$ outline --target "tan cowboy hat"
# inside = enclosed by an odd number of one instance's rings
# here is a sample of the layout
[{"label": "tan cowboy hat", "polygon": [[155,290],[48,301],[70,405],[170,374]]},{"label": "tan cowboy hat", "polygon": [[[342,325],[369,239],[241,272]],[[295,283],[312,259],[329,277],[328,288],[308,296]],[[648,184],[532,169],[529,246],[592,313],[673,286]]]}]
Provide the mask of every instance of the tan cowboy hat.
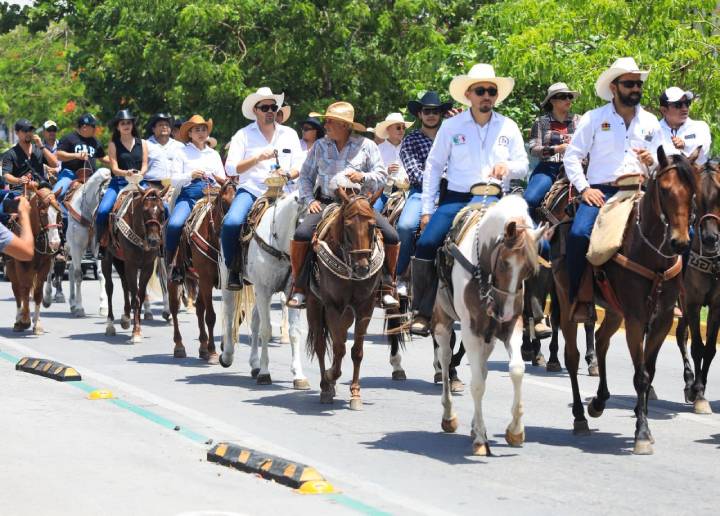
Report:
[{"label": "tan cowboy hat", "polygon": [[275,100],[278,106],[282,106],[284,99],[284,93],[278,94],[274,94],[269,87],[261,87],[254,93],[247,96],[243,102],[242,107],[242,112],[245,117],[250,120],[257,120],[253,109],[257,103],[263,100]]},{"label": "tan cowboy hat", "polygon": [[557,94],[562,93],[568,93],[572,95],[574,101],[580,96],[579,92],[571,90],[566,84],[562,82],[558,82],[551,85],[547,90],[547,94],[541,103],[539,107],[544,107],[548,103],[551,98]]},{"label": "tan cowboy hat", "polygon": [[632,73],[640,74],[641,80],[645,81],[649,75],[649,71],[644,70],[640,70],[633,57],[624,57],[616,60],[611,67],[601,73],[595,84],[595,89],[598,96],[607,101],[612,101],[613,95],[610,86],[613,80],[625,74]]},{"label": "tan cowboy hat", "polygon": [[450,95],[458,102],[465,105],[470,106],[471,102],[465,95],[466,91],[473,85],[480,82],[489,82],[495,84],[498,90],[496,105],[500,104],[512,91],[514,87],[514,79],[506,77],[496,77],[493,66],[489,64],[479,63],[472,67],[467,75],[460,75],[452,79],[449,88]]},{"label": "tan cowboy hat", "polygon": [[377,124],[375,128],[375,134],[381,138],[385,139],[389,138],[388,137],[387,129],[392,125],[399,124],[404,124],[406,130],[407,129],[412,126],[414,122],[405,121],[401,113],[390,113],[385,120]]},{"label": "tan cowboy hat", "polygon": [[333,103],[329,106],[324,114],[313,112],[309,114],[310,117],[323,118],[336,120],[350,124],[352,128],[358,131],[364,132],[367,129],[363,125],[354,121],[354,108],[350,103],[342,101]]},{"label": "tan cowboy hat", "polygon": [[189,142],[189,132],[191,128],[200,125],[206,125],[208,129],[208,135],[212,132],[213,126],[213,120],[211,119],[206,120],[200,115],[195,114],[188,120],[182,124],[178,132],[178,137],[177,139],[185,143]]},{"label": "tan cowboy hat", "polygon": [[291,106],[287,105],[285,105],[280,108],[279,107],[278,113],[282,112],[283,114],[283,124],[286,124],[291,115],[292,111]]}]

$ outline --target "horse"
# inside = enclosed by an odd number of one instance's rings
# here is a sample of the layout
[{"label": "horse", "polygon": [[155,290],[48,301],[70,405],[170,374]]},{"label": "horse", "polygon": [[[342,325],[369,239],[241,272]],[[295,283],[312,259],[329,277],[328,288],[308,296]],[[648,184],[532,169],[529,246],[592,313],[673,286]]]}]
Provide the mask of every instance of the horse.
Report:
[{"label": "horse", "polygon": [[155,263],[160,253],[163,225],[165,221],[165,210],[162,198],[165,192],[151,188],[142,190],[135,184],[131,184],[121,193],[111,214],[110,241],[102,261],[102,272],[109,280],[104,284],[108,301],[108,311],[105,334],[109,336],[115,335],[114,316],[112,303],[113,285],[111,276],[113,264],[120,277],[124,296],[124,309],[120,324],[123,329],[130,328],[130,313],[131,307],[133,312],[133,331],[128,343],[135,344],[142,342],[140,319],[141,308],[146,299],[147,284],[155,271]]},{"label": "horse", "polygon": [[[219,271],[220,248],[219,239],[222,221],[235,196],[235,189],[232,181],[227,181],[219,188],[208,187],[207,196],[196,203],[187,221],[180,240],[178,252],[178,262],[187,269],[191,266],[198,278],[197,282],[184,282],[197,288],[195,311],[197,318],[200,336],[199,357],[214,366],[219,363],[214,341],[214,328],[216,316],[212,300],[212,292],[214,286],[219,288],[221,279]],[[172,281],[168,281],[170,308],[174,329],[174,344],[173,357],[178,358],[187,358],[186,352],[179,329],[178,314],[181,294],[180,289],[181,285]]]},{"label": "horse", "polygon": [[[250,359],[251,375],[259,385],[270,385],[272,381],[269,369],[268,344],[271,338],[270,306],[273,294],[285,292],[289,286],[291,269],[289,260],[290,245],[297,222],[305,210],[299,200],[297,191],[277,198],[262,216],[253,230],[249,241],[244,278],[253,285],[255,301],[252,311],[251,328],[251,350]],[[306,390],[310,388],[308,381],[303,372],[300,354],[300,318],[301,314],[299,309],[287,309],[283,304],[283,312],[287,311],[288,335],[292,353],[291,372],[293,376],[293,388],[297,390]],[[236,292],[223,289],[223,309],[224,313],[223,350],[219,362],[224,367],[229,367],[233,363],[236,337]],[[224,260],[220,260],[221,275],[225,279],[228,271]],[[263,350],[258,357],[259,346]]]},{"label": "horse", "polygon": [[[588,404],[588,412],[592,418],[601,415],[610,396],[607,385],[606,356],[611,338],[625,319],[626,339],[635,370],[633,380],[637,395],[635,410],[636,422],[633,453],[640,455],[653,454],[653,439],[648,423],[647,408],[659,350],[672,324],[674,307],[682,288],[681,263],[680,255],[690,245],[689,230],[693,199],[696,187],[691,163],[684,156],[672,155],[667,157],[661,145],[657,151],[658,169],[647,177],[646,193],[635,205],[629,219],[620,251],[602,266],[596,268],[597,285],[604,295],[595,297],[595,301],[605,308],[605,318],[596,333],[596,344],[600,377],[597,393]],[[577,379],[579,357],[576,340],[576,323],[571,320],[571,307],[568,296],[568,279],[564,259],[553,262],[553,270],[560,303],[561,327],[565,340],[565,358],[573,393],[574,434],[589,434]]]},{"label": "horse", "polygon": [[17,308],[16,320],[12,330],[18,332],[28,329],[31,325],[29,304],[31,295],[35,304],[35,310],[32,322],[34,335],[40,335],[44,333],[40,323],[40,306],[43,299],[43,285],[51,267],[53,255],[58,251],[61,242],[59,228],[62,222],[59,204],[49,188],[40,188],[30,199],[30,222],[32,233],[35,237],[34,256],[30,261],[21,261],[5,257],[5,273],[11,282]]},{"label": "horse", "polygon": [[537,272],[537,242],[545,228],[534,230],[525,200],[517,195],[508,195],[489,207],[480,220],[469,227],[465,237],[458,244],[448,241],[450,253],[455,259],[448,279],[442,275],[432,318],[432,334],[438,342],[443,384],[441,429],[446,432],[456,432],[459,420],[453,410],[450,387],[451,342],[454,322],[460,320],[462,339],[470,363],[472,376],[471,387],[475,409],[472,422],[473,454],[480,456],[491,455],[482,409],[482,403],[488,371],[487,362],[497,340],[502,341],[509,355],[509,371],[513,386],[512,420],[506,430],[505,439],[512,446],[521,446],[525,438],[521,389],[525,365],[520,353],[521,337],[518,323],[523,304],[523,282]]},{"label": "horse", "polygon": [[[321,222],[315,246],[316,259],[307,298],[307,315],[308,327],[307,346],[310,357],[316,356],[320,365],[321,381],[320,403],[330,404],[334,401],[336,383],[341,374],[341,362],[346,353],[346,342],[349,327],[354,323],[354,343],[351,350],[353,365],[353,375],[350,387],[350,410],[362,410],[359,377],[363,353],[363,343],[376,301],[376,292],[380,283],[384,258],[383,246],[375,226],[375,213],[372,207],[383,190],[379,190],[369,198],[339,185],[336,191],[342,202],[334,219]],[[332,366],[326,370],[325,357],[327,353],[332,359]]]},{"label": "horse", "polygon": [[[689,257],[684,274],[684,302],[683,315],[678,322],[676,331],[677,341],[684,362],[685,401],[693,403],[695,414],[711,414],[712,410],[705,396],[705,391],[709,369],[716,352],[717,337],[720,324],[720,165],[708,162],[704,167],[697,170],[696,215],[697,219]],[[706,340],[704,344],[700,328],[700,311],[702,306],[709,306],[707,325]],[[687,353],[687,331],[689,326],[691,337],[691,354],[694,366],[694,372],[690,365]],[[699,149],[689,156],[689,161],[694,162],[699,153]]]}]

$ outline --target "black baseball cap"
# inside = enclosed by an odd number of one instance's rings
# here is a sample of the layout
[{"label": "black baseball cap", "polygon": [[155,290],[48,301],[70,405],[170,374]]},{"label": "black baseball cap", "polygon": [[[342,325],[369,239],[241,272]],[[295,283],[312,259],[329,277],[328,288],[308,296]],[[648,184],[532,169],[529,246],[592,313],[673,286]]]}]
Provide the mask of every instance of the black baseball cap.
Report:
[{"label": "black baseball cap", "polygon": [[89,113],[85,113],[78,118],[77,125],[78,127],[82,127],[84,125],[89,125],[96,128],[97,122],[96,118],[93,115]]},{"label": "black baseball cap", "polygon": [[17,120],[14,126],[15,131],[20,131],[29,132],[34,131],[35,127],[28,119],[23,118],[18,120]]}]

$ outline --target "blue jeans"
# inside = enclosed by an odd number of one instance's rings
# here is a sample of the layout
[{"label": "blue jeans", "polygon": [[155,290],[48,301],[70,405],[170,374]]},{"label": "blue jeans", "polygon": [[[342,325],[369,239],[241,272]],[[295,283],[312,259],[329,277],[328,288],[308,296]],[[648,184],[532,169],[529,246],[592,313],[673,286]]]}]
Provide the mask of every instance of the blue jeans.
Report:
[{"label": "blue jeans", "polygon": [[68,169],[62,169],[58,175],[58,179],[53,187],[53,191],[59,201],[63,199],[70,185],[76,178],[76,173]]},{"label": "blue jeans", "polygon": [[373,206],[374,210],[379,213],[381,213],[384,208],[386,203],[387,203],[388,197],[384,194],[386,193],[382,193],[378,199],[376,201]]},{"label": "blue jeans", "polygon": [[438,250],[443,244],[446,236],[451,228],[454,218],[460,210],[470,203],[475,203],[484,202],[489,204],[497,201],[498,197],[482,196],[474,196],[470,193],[465,193],[448,190],[444,196],[440,205],[431,218],[417,242],[416,247],[416,257],[420,259],[429,260],[434,260]]},{"label": "blue jeans", "polygon": [[238,245],[242,225],[246,222],[247,216],[253,204],[257,197],[246,190],[241,188],[237,192],[231,205],[223,220],[221,231],[221,243],[225,262],[228,267],[231,267]]},{"label": "blue jeans", "polygon": [[414,188],[410,190],[405,205],[397,223],[397,230],[401,244],[397,267],[397,275],[399,276],[404,273],[415,251],[415,235],[419,227],[422,208],[422,201],[421,203],[422,192]]},{"label": "blue jeans", "polygon": [[203,197],[203,191],[207,183],[201,179],[195,179],[189,184],[184,186],[181,191],[176,200],[174,208],[169,218],[166,233],[166,256],[168,261],[172,260],[179,244],[180,236],[186,221],[190,215],[197,201]]},{"label": "blue jeans", "polygon": [[545,196],[549,191],[556,180],[561,164],[550,162],[540,162],[536,167],[530,177],[525,192],[524,197],[528,205],[530,216],[537,222],[536,210],[540,207]]},{"label": "blue jeans", "polygon": [[[566,251],[566,260],[569,279],[569,292],[570,302],[574,301],[578,293],[583,274],[587,264],[586,256],[592,231],[599,212],[601,208],[582,202],[578,208],[567,238]],[[618,188],[605,185],[592,185],[591,187],[601,190],[605,195],[606,200],[617,192]]]},{"label": "blue jeans", "polygon": [[[96,217],[97,234],[100,238],[106,231],[110,214],[116,202],[119,192],[129,184],[124,177],[113,176],[102,198],[97,210]],[[147,183],[141,180],[140,185],[147,188]]]},{"label": "blue jeans", "polygon": [[10,218],[10,214],[5,214],[3,207],[3,201],[7,199],[8,200],[14,199],[16,196],[15,192],[8,190],[2,190],[0,193],[0,220],[3,224],[7,224]]}]

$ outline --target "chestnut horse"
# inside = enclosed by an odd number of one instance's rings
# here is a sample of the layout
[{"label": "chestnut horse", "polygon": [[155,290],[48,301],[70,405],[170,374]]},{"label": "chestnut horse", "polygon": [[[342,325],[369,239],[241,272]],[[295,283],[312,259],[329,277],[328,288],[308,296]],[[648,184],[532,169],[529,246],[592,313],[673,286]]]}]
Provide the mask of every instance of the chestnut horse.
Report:
[{"label": "chestnut horse", "polygon": [[[588,412],[593,418],[601,415],[610,396],[607,385],[606,356],[612,335],[616,333],[624,319],[627,343],[635,370],[633,381],[637,394],[634,454],[652,454],[654,441],[648,425],[647,405],[659,350],[672,325],[674,307],[682,288],[681,261],[680,255],[690,244],[689,231],[695,187],[695,179],[691,164],[685,157],[677,155],[666,156],[661,145],[657,150],[658,168],[648,177],[645,195],[636,204],[631,214],[620,251],[606,263],[595,270],[596,277],[606,282],[609,300],[597,295],[595,300],[605,308],[605,318],[596,333],[596,342],[600,379],[597,394],[588,405]],[[572,385],[573,397],[574,433],[579,434],[589,433],[577,379],[579,356],[576,340],[576,323],[571,320],[571,308],[568,296],[568,278],[564,259],[553,261],[553,267],[561,313],[561,327],[565,341],[566,364]]]}]

